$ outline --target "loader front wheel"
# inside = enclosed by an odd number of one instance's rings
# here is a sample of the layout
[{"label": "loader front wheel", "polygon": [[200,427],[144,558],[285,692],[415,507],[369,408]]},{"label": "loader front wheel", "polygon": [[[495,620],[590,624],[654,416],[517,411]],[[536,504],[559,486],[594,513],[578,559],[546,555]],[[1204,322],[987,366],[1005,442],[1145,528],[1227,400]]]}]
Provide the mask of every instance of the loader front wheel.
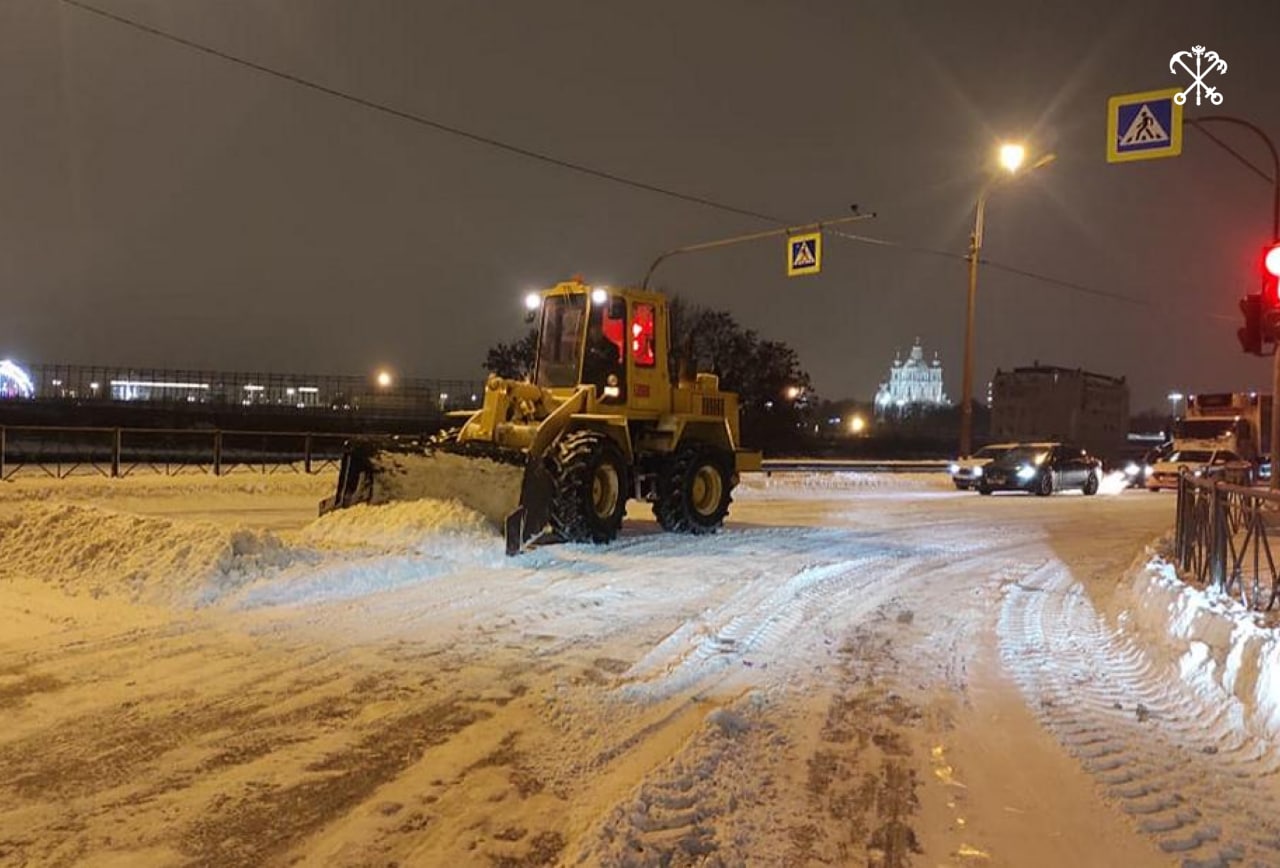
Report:
[{"label": "loader front wheel", "polygon": [[625,511],[627,485],[626,464],[620,450],[607,435],[592,430],[569,433],[556,445],[553,459],[555,490],[551,511],[551,524],[556,534],[565,541],[603,543],[612,541],[618,535]]},{"label": "loader front wheel", "polygon": [[722,526],[729,509],[733,484],[733,456],[712,448],[687,448],[678,451],[659,475],[657,495],[653,508],[660,525],[667,531],[700,534],[715,532]]}]

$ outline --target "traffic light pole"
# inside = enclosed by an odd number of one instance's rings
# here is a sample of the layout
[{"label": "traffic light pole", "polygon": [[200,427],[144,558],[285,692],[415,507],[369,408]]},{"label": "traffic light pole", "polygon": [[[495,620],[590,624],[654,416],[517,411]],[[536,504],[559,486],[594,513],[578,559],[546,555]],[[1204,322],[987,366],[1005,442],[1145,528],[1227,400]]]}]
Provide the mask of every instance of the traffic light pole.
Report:
[{"label": "traffic light pole", "polygon": [[[1212,115],[1196,118],[1187,118],[1183,121],[1195,128],[1254,170],[1259,171],[1232,149],[1202,128],[1202,124],[1215,122],[1232,124],[1250,129],[1264,141],[1272,157],[1273,173],[1270,179],[1273,185],[1272,230],[1271,237],[1273,243],[1280,242],[1280,154],[1270,136],[1257,125],[1237,117],[1222,115]],[[1272,491],[1280,492],[1280,343],[1273,342],[1273,365],[1270,437],[1271,472],[1269,486]],[[1270,330],[1275,338],[1274,325],[1263,322],[1264,331]]]}]

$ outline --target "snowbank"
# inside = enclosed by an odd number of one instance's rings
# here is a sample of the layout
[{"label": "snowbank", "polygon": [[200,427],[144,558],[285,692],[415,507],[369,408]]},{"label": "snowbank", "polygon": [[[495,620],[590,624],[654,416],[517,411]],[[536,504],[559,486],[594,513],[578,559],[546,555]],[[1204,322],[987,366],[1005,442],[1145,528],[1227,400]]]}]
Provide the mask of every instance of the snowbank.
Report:
[{"label": "snowbank", "polygon": [[1245,609],[1238,601],[1217,592],[1194,588],[1179,578],[1175,568],[1157,553],[1168,548],[1167,536],[1137,559],[1127,575],[1119,602],[1123,610],[1118,617],[1124,630],[1136,632],[1154,660],[1161,658],[1202,698],[1234,716],[1249,733],[1269,741],[1280,737],[1280,631],[1264,626],[1259,615]]},{"label": "snowbank", "polygon": [[401,548],[419,547],[430,535],[476,535],[491,540],[496,539],[495,532],[482,515],[454,501],[440,500],[421,500],[392,503],[376,506],[360,505],[326,514],[303,529],[299,540],[307,545],[323,548],[362,547]]},{"label": "snowbank", "polygon": [[0,578],[48,584],[72,595],[187,607],[226,602],[244,605],[269,605],[308,600],[342,598],[371,593],[472,565],[500,566],[504,558],[503,542],[480,515],[453,502],[423,501],[375,507],[360,506],[326,515],[306,527],[289,543],[271,531],[112,511],[100,507],[69,503],[33,503],[0,519]]},{"label": "snowbank", "polygon": [[90,506],[59,503],[32,505],[0,521],[0,577],[51,584],[72,595],[123,597],[138,602],[173,602],[196,595],[209,582],[231,588],[291,564],[300,557],[270,532],[222,528],[212,524],[126,514]]}]

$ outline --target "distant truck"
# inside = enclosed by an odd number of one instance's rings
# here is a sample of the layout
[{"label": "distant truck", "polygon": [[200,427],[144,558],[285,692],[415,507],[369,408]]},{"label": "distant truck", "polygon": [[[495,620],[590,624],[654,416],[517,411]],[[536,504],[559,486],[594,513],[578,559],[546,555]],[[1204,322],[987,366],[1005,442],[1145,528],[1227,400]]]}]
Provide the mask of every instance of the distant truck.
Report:
[{"label": "distant truck", "polygon": [[1174,449],[1190,449],[1227,450],[1256,465],[1270,453],[1270,422],[1272,407],[1272,396],[1251,392],[1232,392],[1228,393],[1207,393],[1188,396],[1185,416],[1175,421],[1173,432]]}]

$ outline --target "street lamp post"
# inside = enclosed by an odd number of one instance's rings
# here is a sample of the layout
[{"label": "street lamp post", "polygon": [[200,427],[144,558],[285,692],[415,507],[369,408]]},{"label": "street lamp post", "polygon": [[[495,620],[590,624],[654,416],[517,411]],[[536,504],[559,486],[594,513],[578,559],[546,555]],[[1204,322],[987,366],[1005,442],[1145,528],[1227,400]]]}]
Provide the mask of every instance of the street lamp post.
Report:
[{"label": "street lamp post", "polygon": [[1169,393],[1167,397],[1171,404],[1171,414],[1176,421],[1177,415],[1177,410],[1178,404],[1184,397],[1182,393],[1174,391]]},{"label": "street lamp post", "polygon": [[[972,392],[974,327],[977,281],[984,228],[986,202],[994,187],[1003,180],[1019,174],[1026,156],[1025,146],[1015,144],[1006,144],[1001,146],[999,153],[999,162],[1005,173],[991,178],[983,187],[977,200],[974,228],[971,238],[968,260],[968,283],[962,385],[960,456],[968,456],[972,449]],[[1045,154],[1025,170],[1030,171],[1047,165],[1055,159],[1055,154]]]}]

